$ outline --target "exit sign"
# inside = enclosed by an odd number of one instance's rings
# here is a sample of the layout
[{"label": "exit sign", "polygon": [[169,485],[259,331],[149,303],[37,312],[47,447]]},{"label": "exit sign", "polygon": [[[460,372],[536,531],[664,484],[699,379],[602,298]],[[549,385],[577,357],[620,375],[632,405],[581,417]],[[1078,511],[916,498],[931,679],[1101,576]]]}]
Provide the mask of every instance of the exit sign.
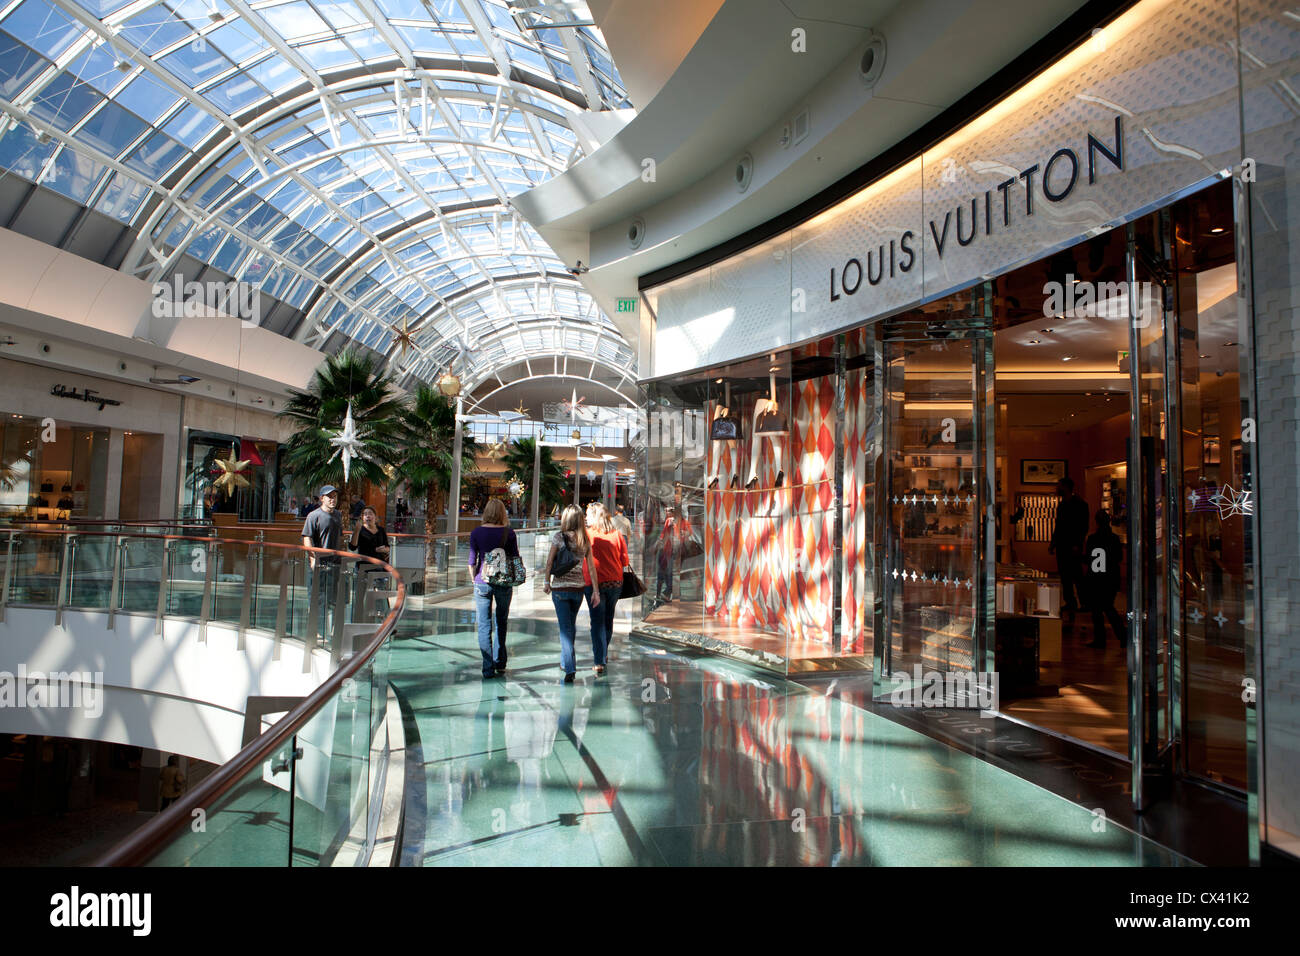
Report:
[{"label": "exit sign", "polygon": [[616,313],[635,313],[637,310],[637,298],[617,298]]}]

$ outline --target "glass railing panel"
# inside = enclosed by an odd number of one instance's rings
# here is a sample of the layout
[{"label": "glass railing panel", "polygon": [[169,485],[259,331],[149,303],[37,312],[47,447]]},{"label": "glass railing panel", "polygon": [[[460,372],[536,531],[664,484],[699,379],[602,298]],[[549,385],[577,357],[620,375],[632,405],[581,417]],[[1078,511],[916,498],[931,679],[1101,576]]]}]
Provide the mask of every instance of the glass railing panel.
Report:
[{"label": "glass railing panel", "polygon": [[244,586],[249,564],[249,545],[242,542],[220,542],[210,552],[215,561],[212,578],[211,621],[238,626],[244,599]]},{"label": "glass railing panel", "polygon": [[70,552],[71,566],[68,588],[67,607],[91,609],[107,609],[110,604],[118,538],[107,535],[74,535]]},{"label": "glass railing panel", "polygon": [[267,759],[256,764],[237,784],[210,807],[194,812],[191,824],[179,832],[163,850],[147,863],[151,866],[284,866],[290,862],[290,824],[291,738]]},{"label": "glass railing panel", "polygon": [[205,542],[193,540],[182,539],[172,541],[167,553],[166,570],[167,593],[165,613],[169,616],[196,619],[200,618],[206,575],[206,566],[209,556],[209,550]]},{"label": "glass railing panel", "polygon": [[15,535],[13,558],[13,571],[11,579],[9,601],[18,604],[54,605],[57,601],[64,542],[64,536],[60,534],[19,533]]},{"label": "glass railing panel", "polygon": [[371,669],[368,664],[343,683],[342,689],[299,731],[298,740],[302,755],[297,768],[294,795],[293,866],[350,865],[362,856],[369,827],[370,687]]},{"label": "glass railing panel", "polygon": [[163,561],[164,542],[160,539],[132,535],[124,539],[120,568],[118,608],[125,611],[154,614],[157,610],[160,583],[163,579]]}]

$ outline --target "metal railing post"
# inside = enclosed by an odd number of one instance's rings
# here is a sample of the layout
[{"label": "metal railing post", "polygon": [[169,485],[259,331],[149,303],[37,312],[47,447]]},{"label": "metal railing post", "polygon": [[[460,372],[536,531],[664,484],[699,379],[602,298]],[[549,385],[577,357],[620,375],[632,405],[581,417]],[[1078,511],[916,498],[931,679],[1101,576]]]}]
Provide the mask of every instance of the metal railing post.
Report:
[{"label": "metal railing post", "polygon": [[171,545],[171,539],[164,539],[161,556],[159,588],[155,620],[154,636],[161,636],[163,631],[162,623],[166,608],[168,577],[168,567]]},{"label": "metal railing post", "polygon": [[15,539],[15,531],[10,529],[7,542],[6,558],[3,576],[3,584],[0,590],[0,622],[3,622],[7,605],[12,578],[12,569]]},{"label": "metal railing post", "polygon": [[296,559],[296,553],[290,552],[285,554],[281,563],[279,581],[279,592],[273,650],[273,660],[277,661],[281,659],[282,642],[286,634],[288,606],[288,592],[293,566]]},{"label": "metal railing post", "polygon": [[207,627],[212,613],[213,593],[215,589],[215,565],[219,557],[216,542],[208,542],[206,549],[206,558],[204,562],[204,572],[203,589],[201,597],[198,638],[199,643],[206,643],[207,635]]},{"label": "metal railing post", "polygon": [[245,634],[250,622],[253,587],[254,554],[261,551],[260,532],[259,540],[249,544],[244,573],[244,582],[238,629],[237,649],[241,651],[245,650]]},{"label": "metal railing post", "polygon": [[107,622],[107,629],[111,630],[115,629],[115,617],[120,595],[120,583],[122,572],[123,556],[126,546],[126,540],[120,535],[115,538],[114,549],[114,555]]},{"label": "metal railing post", "polygon": [[65,532],[64,536],[55,611],[55,626],[63,627],[63,612],[67,601],[71,570],[71,559],[74,534]]}]

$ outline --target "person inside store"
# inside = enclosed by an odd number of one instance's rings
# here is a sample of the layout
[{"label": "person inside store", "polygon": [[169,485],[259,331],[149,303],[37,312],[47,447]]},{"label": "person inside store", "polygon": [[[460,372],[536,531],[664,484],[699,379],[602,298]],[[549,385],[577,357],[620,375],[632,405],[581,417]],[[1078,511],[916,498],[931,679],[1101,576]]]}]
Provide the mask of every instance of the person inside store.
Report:
[{"label": "person inside store", "polygon": [[[600,592],[585,585],[587,580],[599,580],[599,572],[595,567],[583,513],[577,505],[571,504],[565,507],[560,519],[560,530],[553,536],[543,572],[543,591],[552,596],[561,635],[561,665],[564,671],[564,683],[573,683],[575,676],[576,666],[574,645],[577,613],[585,597],[593,611],[601,604]],[[603,643],[593,629],[593,654],[596,664],[603,674],[605,662]]]},{"label": "person inside store", "polygon": [[160,812],[165,810],[183,794],[186,779],[179,767],[178,757],[173,754],[168,757],[167,763],[160,772],[159,779]]},{"label": "person inside store", "polygon": [[614,524],[623,536],[626,542],[631,540],[632,525],[625,513],[622,505],[616,505],[616,512],[612,518]]},{"label": "person inside store", "polygon": [[405,529],[406,523],[410,513],[409,507],[407,505],[404,498],[398,497],[395,505],[396,525],[395,529],[398,534],[402,533]]},{"label": "person inside store", "polygon": [[1111,517],[1104,509],[1095,514],[1096,531],[1088,537],[1085,547],[1086,589],[1093,622],[1094,637],[1086,646],[1100,649],[1106,646],[1105,621],[1109,621],[1121,648],[1127,648],[1127,633],[1124,618],[1114,606],[1115,599],[1126,580],[1121,571],[1124,561],[1124,544],[1112,529]]},{"label": "person inside store", "polygon": [[[509,614],[513,590],[511,584],[492,580],[493,572],[508,571],[510,560],[520,556],[516,534],[510,527],[505,503],[496,497],[487,501],[480,525],[472,530],[469,537],[469,562],[475,595],[476,620],[483,680],[504,676],[508,660],[506,640]],[[496,625],[496,650],[493,649],[493,621]],[[570,655],[573,642],[570,637]]]},{"label": "person inside store", "polygon": [[1059,499],[1054,526],[1049,546],[1049,554],[1056,554],[1062,589],[1062,610],[1072,615],[1084,604],[1081,593],[1082,583],[1082,569],[1085,540],[1088,534],[1090,510],[1085,500],[1075,493],[1073,480],[1064,476],[1057,482],[1056,491]]},{"label": "person inside store", "polygon": [[[626,540],[615,524],[603,502],[593,502],[587,506],[586,521],[596,572],[595,579],[584,571],[584,580],[588,595],[599,595],[599,602],[589,605],[593,648],[599,639],[602,643],[601,661],[607,661],[609,648],[612,643],[615,609],[622,592],[623,572],[630,562]],[[597,676],[605,674],[605,663],[598,663],[593,670]]]},{"label": "person inside store", "polygon": [[665,518],[658,540],[656,598],[658,603],[668,603],[672,600],[673,568],[677,550],[678,530],[674,507],[668,506],[665,510]]},{"label": "person inside store", "polygon": [[[320,507],[308,513],[302,532],[302,546],[338,551],[342,541],[342,519],[338,510],[339,492],[333,485],[324,485],[319,492]],[[330,611],[334,605],[339,559],[336,555],[320,555],[309,551],[311,574],[308,592],[310,601],[316,603],[319,610],[319,625],[322,636],[327,638],[331,631],[329,624]]]},{"label": "person inside store", "polygon": [[364,510],[366,506],[363,499],[360,495],[354,495],[350,511],[350,517],[354,522],[361,518]]}]

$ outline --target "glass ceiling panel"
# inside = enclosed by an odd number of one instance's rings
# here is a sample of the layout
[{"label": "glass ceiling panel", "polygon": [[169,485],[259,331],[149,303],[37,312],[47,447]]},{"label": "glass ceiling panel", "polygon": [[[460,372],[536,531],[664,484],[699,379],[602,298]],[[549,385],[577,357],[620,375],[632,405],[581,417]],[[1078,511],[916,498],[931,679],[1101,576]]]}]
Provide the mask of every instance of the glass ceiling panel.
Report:
[{"label": "glass ceiling panel", "polygon": [[[586,95],[577,78],[595,70],[603,98],[589,110],[628,108],[624,90],[597,30],[569,28],[581,62],[571,64],[562,29],[529,30],[541,15],[494,0],[375,0],[375,7],[350,0],[257,0],[240,15],[223,0],[166,0],[144,7],[126,0],[21,0],[0,19],[0,100],[31,117],[0,132],[0,175],[14,174],[87,204],[137,231],[122,269],[166,272],[187,257],[261,283],[263,292],[308,311],[296,334],[309,344],[321,344],[315,328],[354,334],[394,355],[393,326],[418,326],[422,365],[431,374],[460,354],[453,340],[467,329],[484,344],[482,355],[465,357],[466,368],[519,360],[521,320],[545,347],[615,355],[630,362],[630,350],[533,229],[515,219],[504,200],[553,176],[561,163],[583,156],[569,121]],[[521,68],[509,78],[466,72],[461,80],[422,71],[416,56],[489,59],[487,44]],[[587,333],[564,335],[556,321],[577,322]],[[103,157],[114,157],[128,172],[111,172]],[[157,264],[145,254],[151,245],[167,259]],[[290,103],[278,98],[292,90],[308,92]]]}]

